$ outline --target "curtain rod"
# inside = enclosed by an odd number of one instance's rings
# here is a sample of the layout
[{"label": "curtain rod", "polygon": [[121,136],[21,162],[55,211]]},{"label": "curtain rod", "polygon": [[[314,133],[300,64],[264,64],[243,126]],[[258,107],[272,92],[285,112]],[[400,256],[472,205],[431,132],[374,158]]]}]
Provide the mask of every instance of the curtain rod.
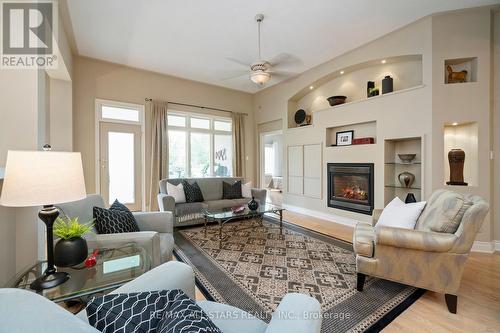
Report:
[{"label": "curtain rod", "polygon": [[[229,113],[238,113],[233,111],[228,110],[215,108],[202,106],[189,104],[175,102],[171,102],[167,101],[168,104],[172,104],[176,105],[192,107],[203,109],[219,111]],[[145,102],[149,102],[153,100],[150,98],[145,98]],[[248,114],[246,113],[239,113],[245,116],[248,116]]]}]

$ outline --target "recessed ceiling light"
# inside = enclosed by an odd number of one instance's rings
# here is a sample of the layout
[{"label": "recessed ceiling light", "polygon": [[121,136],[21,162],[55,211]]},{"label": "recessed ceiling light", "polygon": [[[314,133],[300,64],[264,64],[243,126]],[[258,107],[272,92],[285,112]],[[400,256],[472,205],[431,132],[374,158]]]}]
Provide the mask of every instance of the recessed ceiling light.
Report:
[{"label": "recessed ceiling light", "polygon": [[386,62],[385,58],[384,60],[381,61],[382,64],[385,64]]},{"label": "recessed ceiling light", "polygon": [[343,69],[341,72],[340,70],[340,74],[343,75],[344,73]]},{"label": "recessed ceiling light", "polygon": [[452,126],[456,126],[459,124],[456,122],[454,122],[453,121]]},{"label": "recessed ceiling light", "polygon": [[315,89],[313,88],[315,87],[311,85],[309,88],[311,90]]}]

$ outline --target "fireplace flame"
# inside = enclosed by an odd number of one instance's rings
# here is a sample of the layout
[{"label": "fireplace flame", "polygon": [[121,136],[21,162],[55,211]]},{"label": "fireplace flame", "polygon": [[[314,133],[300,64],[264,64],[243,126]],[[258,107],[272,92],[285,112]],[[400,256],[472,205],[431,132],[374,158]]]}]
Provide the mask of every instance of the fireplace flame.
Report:
[{"label": "fireplace flame", "polygon": [[357,186],[348,186],[344,188],[341,190],[342,194],[342,197],[349,199],[358,200],[367,200],[368,198],[368,193],[360,188],[360,187],[356,185]]}]

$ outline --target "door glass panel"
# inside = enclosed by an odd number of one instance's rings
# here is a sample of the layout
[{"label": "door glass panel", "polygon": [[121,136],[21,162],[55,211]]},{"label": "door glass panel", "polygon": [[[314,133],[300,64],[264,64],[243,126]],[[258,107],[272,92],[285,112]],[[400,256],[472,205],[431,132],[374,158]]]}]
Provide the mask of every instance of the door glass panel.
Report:
[{"label": "door glass panel", "polygon": [[169,178],[183,178],[187,176],[186,171],[186,132],[182,131],[168,130],[169,142]]},{"label": "door glass panel", "polygon": [[111,119],[129,121],[139,122],[139,110],[127,108],[116,107],[103,105],[102,108],[102,118],[107,119]]},{"label": "door glass panel", "polygon": [[210,175],[210,134],[200,133],[191,133],[191,177],[205,177]]},{"label": "door glass panel", "polygon": [[134,133],[110,132],[108,134],[108,159],[109,187],[109,204],[112,204],[116,199],[122,203],[135,203],[135,192],[134,151]]},{"label": "door glass panel", "polygon": [[191,128],[210,129],[210,121],[209,119],[199,118],[191,118],[190,120],[190,124]]},{"label": "door glass panel", "polygon": [[232,176],[232,139],[231,135],[214,135],[214,172],[215,176]]},{"label": "door glass panel", "polygon": [[231,122],[225,121],[221,121],[215,120],[214,123],[214,129],[220,131],[231,131],[232,126]]}]

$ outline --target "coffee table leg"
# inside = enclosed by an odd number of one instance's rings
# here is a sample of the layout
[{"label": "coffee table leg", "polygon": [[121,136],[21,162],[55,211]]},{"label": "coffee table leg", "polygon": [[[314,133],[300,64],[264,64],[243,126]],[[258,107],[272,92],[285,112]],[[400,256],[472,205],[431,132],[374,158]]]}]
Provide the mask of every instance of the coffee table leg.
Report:
[{"label": "coffee table leg", "polygon": [[205,215],[204,220],[204,232],[206,238],[207,236],[207,218]]},{"label": "coffee table leg", "polygon": [[219,220],[218,224],[219,222],[219,248],[222,248],[222,233],[223,223]]},{"label": "coffee table leg", "polygon": [[282,226],[283,228],[283,211],[281,210],[279,211],[280,219],[280,235],[284,234],[283,233]]}]

